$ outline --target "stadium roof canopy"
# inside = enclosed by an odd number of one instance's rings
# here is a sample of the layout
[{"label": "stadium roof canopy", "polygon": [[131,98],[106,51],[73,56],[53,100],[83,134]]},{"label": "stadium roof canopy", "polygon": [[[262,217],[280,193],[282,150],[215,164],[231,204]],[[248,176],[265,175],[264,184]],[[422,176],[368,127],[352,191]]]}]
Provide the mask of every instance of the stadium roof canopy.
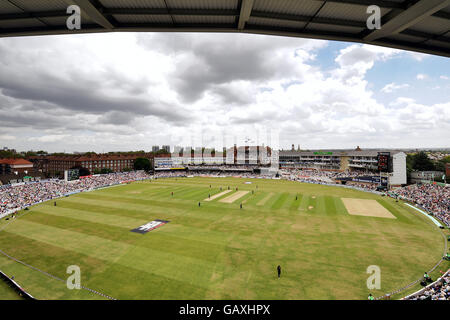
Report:
[{"label": "stadium roof canopy", "polygon": [[[0,0],[0,37],[102,32],[125,31],[138,32],[237,32],[359,42],[450,57],[450,0],[253,0]],[[82,12],[81,30],[68,30],[66,26],[67,7],[72,4],[78,5]],[[370,5],[377,5],[381,8],[382,28],[377,30],[367,30],[366,22],[369,15],[366,8]]]}]

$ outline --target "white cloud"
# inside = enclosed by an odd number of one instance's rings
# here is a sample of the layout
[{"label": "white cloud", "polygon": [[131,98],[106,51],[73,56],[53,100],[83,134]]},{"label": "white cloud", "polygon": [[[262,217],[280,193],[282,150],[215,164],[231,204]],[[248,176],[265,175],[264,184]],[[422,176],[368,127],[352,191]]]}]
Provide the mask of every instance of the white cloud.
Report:
[{"label": "white cloud", "polygon": [[363,79],[367,71],[371,69],[377,61],[385,61],[393,57],[402,53],[400,50],[393,49],[375,46],[355,44],[340,50],[339,54],[335,60],[341,68],[334,70],[334,76],[349,83],[354,82],[358,82]]},{"label": "white cloud", "polygon": [[389,83],[391,84],[388,84],[381,89],[382,92],[387,93],[392,93],[393,91],[409,87],[409,84],[400,84],[398,85],[394,83]]},{"label": "white cloud", "polygon": [[417,74],[416,79],[421,80],[425,80],[429,78],[429,76],[425,74]]},{"label": "white cloud", "polygon": [[398,106],[411,104],[415,103],[415,100],[411,98],[405,97],[399,97],[397,98],[388,105],[393,106]]},{"label": "white cloud", "polygon": [[16,140],[16,137],[11,135],[0,135],[0,141],[11,141]]},{"label": "white cloud", "polygon": [[[371,147],[388,147],[416,145],[417,141],[443,144],[448,130],[448,105],[422,105],[409,97],[393,97],[392,101],[380,101],[372,90],[366,74],[376,65],[406,55],[402,51],[374,46],[354,44],[346,46],[335,55],[335,65],[323,69],[318,53],[329,45],[326,41],[243,35],[189,34],[118,34],[6,39],[0,49],[0,142],[14,136],[17,149],[46,149],[50,151],[75,150],[79,151],[148,150],[155,144],[178,145],[189,139],[191,133],[203,130],[211,135],[225,132],[240,139],[268,128],[280,130],[282,145],[299,144],[305,148],[366,146]],[[381,92],[392,93],[409,85],[385,81],[386,85]],[[411,132],[421,139],[411,140]],[[440,120],[443,125],[433,127]]]},{"label": "white cloud", "polygon": [[50,143],[67,140],[69,137],[68,135],[62,134],[60,135],[46,135],[39,137],[33,137],[29,139],[29,141],[36,142],[41,142]]},{"label": "white cloud", "polygon": [[420,62],[424,60],[426,58],[430,56],[427,54],[422,53],[418,52],[408,52],[408,55],[412,57],[415,60]]},{"label": "white cloud", "polygon": [[450,78],[448,76],[442,75],[441,74],[440,79],[445,80],[449,80]]}]

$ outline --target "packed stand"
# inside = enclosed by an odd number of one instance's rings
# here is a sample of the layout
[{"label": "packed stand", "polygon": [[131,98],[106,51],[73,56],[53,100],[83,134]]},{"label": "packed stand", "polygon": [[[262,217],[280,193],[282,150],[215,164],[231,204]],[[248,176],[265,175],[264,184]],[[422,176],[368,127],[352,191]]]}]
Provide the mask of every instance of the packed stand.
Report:
[{"label": "packed stand", "polygon": [[70,182],[66,182],[61,180],[51,180],[39,182],[33,182],[16,185],[8,185],[0,186],[0,216],[8,212],[17,210],[34,204],[66,195],[72,193],[86,191],[102,187],[105,187],[125,182],[149,179],[149,175],[142,171],[134,171],[136,172],[118,173],[114,173],[102,175],[97,175]]},{"label": "packed stand", "polygon": [[248,172],[225,172],[211,171],[193,172],[179,171],[181,172],[173,171],[169,172],[161,171],[159,172],[155,172],[154,178],[169,178],[188,177],[192,176],[199,177],[228,177],[251,178],[256,178],[263,177],[259,174],[256,174]]},{"label": "packed stand", "polygon": [[427,288],[419,294],[413,296],[407,299],[410,300],[450,300],[450,275],[448,272],[447,275],[442,277],[441,281],[437,283],[429,288]]},{"label": "packed stand", "polygon": [[414,203],[420,206],[428,212],[434,215],[448,226],[450,226],[450,187],[440,186],[442,185],[426,184],[417,184],[399,188],[394,191],[394,195]]},{"label": "packed stand", "polygon": [[[324,171],[312,169],[306,169],[302,170],[294,169],[282,169],[281,172],[282,178],[293,181],[297,181],[301,182],[318,184],[333,185],[337,185],[336,179],[346,177],[360,177],[367,176],[367,173],[359,172],[351,172],[347,171],[343,172],[329,171]],[[375,191],[378,185],[374,184],[349,181],[345,184],[350,187],[361,189],[365,191]]]}]

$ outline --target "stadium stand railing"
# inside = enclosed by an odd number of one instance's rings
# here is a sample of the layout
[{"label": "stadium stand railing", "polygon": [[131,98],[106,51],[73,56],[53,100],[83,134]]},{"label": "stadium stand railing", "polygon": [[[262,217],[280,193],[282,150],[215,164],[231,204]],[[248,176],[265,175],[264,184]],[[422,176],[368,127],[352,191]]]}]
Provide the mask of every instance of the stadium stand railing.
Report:
[{"label": "stadium stand railing", "polygon": [[444,283],[444,279],[449,276],[450,276],[450,269],[439,278],[434,282],[416,292],[413,293],[401,299],[402,300],[414,300],[414,299],[419,297],[431,289],[435,288],[439,285],[445,284]]}]

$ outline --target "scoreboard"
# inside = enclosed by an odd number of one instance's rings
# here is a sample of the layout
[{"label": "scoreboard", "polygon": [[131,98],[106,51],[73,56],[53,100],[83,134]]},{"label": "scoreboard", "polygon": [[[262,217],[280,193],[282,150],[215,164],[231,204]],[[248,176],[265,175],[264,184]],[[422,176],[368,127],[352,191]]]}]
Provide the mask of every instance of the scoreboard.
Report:
[{"label": "scoreboard", "polygon": [[388,152],[379,152],[378,155],[378,171],[381,172],[390,172],[390,153]]},{"label": "scoreboard", "polygon": [[67,181],[71,181],[78,180],[80,176],[79,171],[79,169],[70,169],[66,171],[65,172],[65,180]]}]

